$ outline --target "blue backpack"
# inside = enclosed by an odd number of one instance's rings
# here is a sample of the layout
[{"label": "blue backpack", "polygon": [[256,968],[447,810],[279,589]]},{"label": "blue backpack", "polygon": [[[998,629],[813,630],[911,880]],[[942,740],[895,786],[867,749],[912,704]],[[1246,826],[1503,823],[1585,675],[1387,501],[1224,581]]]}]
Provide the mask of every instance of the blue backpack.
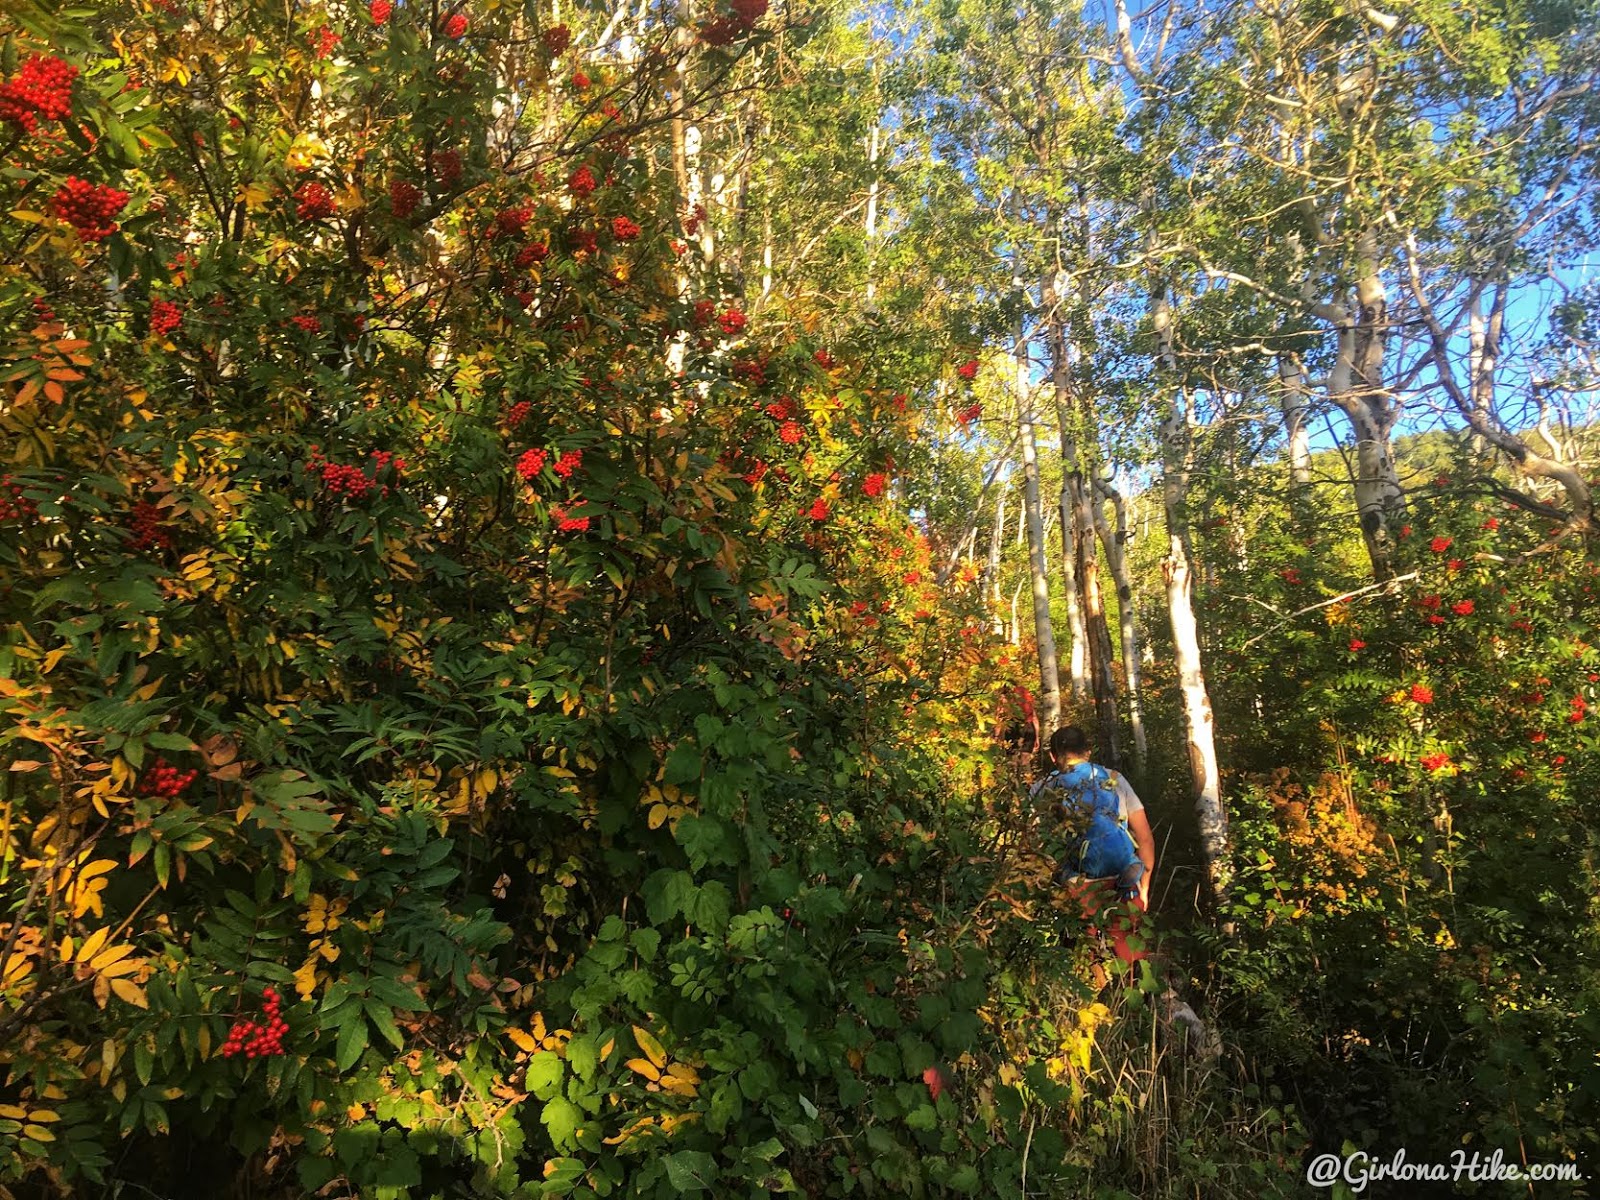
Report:
[{"label": "blue backpack", "polygon": [[1066,811],[1067,818],[1076,827],[1086,813],[1087,823],[1061,863],[1063,873],[1080,875],[1092,879],[1124,876],[1138,859],[1136,844],[1120,814],[1120,807],[1111,774],[1107,769],[1094,764],[1082,763],[1067,771],[1057,771],[1046,780],[1045,788],[1056,788],[1066,793],[1059,802]]}]

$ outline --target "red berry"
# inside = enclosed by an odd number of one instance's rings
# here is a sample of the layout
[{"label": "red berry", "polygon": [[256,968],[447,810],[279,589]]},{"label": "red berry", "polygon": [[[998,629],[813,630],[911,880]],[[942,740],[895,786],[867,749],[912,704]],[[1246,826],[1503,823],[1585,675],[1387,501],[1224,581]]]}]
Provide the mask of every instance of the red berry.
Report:
[{"label": "red berry", "polygon": [[119,227],[112,219],[122,210],[129,198],[129,194],[108,186],[91,184],[75,177],[69,177],[54,195],[52,202],[56,216],[72,225],[84,241],[97,242],[115,233]]}]

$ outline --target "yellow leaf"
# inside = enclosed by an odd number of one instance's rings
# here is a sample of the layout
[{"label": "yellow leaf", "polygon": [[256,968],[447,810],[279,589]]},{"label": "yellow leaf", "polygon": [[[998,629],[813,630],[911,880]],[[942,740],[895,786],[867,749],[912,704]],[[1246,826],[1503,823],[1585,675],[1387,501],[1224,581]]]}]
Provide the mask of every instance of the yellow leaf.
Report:
[{"label": "yellow leaf", "polygon": [[249,211],[256,211],[262,208],[270,200],[272,193],[271,189],[254,180],[241,185],[236,194],[236,199],[244,203]]},{"label": "yellow leaf", "polygon": [[103,927],[91,933],[83,942],[74,955],[63,957],[70,961],[74,959],[80,963],[89,961],[102,950],[111,932],[110,927]]},{"label": "yellow leaf", "polygon": [[0,1105],[0,1118],[22,1121],[28,1119],[28,1110],[22,1107],[13,1105]]},{"label": "yellow leaf", "polygon": [[315,992],[316,984],[316,975],[317,955],[311,955],[294,974],[294,981],[297,992],[302,1000],[309,998]]},{"label": "yellow leaf", "polygon": [[659,829],[665,822],[670,814],[670,810],[666,804],[657,802],[650,810],[647,821],[648,827],[652,830]]},{"label": "yellow leaf", "polygon": [[540,1042],[526,1032],[518,1029],[513,1028],[506,1031],[507,1035],[521,1050],[531,1053],[538,1049]]},{"label": "yellow leaf", "polygon": [[661,1078],[661,1074],[655,1065],[644,1059],[635,1058],[628,1060],[625,1064],[628,1068],[643,1076],[652,1082],[656,1082]]},{"label": "yellow leaf", "polygon": [[[100,960],[96,960],[95,968],[102,976],[114,978],[136,973],[144,969],[146,965],[144,959],[130,958],[123,961],[113,961],[103,968],[98,965]],[[131,946],[118,947],[118,952],[125,952],[133,950]]]},{"label": "yellow leaf", "polygon": [[609,1145],[618,1145],[635,1137],[647,1129],[653,1127],[655,1118],[651,1117],[644,1117],[634,1122],[612,1137],[603,1139],[603,1143]]},{"label": "yellow leaf", "polygon": [[314,135],[302,132],[295,139],[287,155],[287,165],[293,170],[304,170],[314,166],[318,159],[328,157],[329,151],[326,143]]},{"label": "yellow leaf", "polygon": [[666,1053],[660,1042],[648,1031],[636,1025],[631,1028],[637,1044],[655,1066],[662,1067],[666,1064]]},{"label": "yellow leaf", "polygon": [[114,978],[110,980],[110,988],[120,999],[142,1009],[148,1009],[149,1005],[143,988],[139,987],[127,979]]},{"label": "yellow leaf", "polygon": [[36,1125],[24,1125],[21,1132],[23,1136],[42,1143],[56,1141],[55,1136],[49,1129]]},{"label": "yellow leaf", "polygon": [[[59,1114],[49,1110],[35,1110],[26,1118],[36,1123],[47,1124],[58,1122],[60,1118]],[[19,1120],[25,1118],[18,1116]]]}]

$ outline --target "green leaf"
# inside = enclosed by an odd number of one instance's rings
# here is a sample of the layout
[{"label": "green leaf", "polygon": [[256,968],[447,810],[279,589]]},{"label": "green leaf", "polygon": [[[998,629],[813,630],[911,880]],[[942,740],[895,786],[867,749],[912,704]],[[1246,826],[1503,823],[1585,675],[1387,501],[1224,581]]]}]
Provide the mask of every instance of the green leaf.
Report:
[{"label": "green leaf", "polygon": [[340,1027],[335,1047],[335,1061],[338,1071],[342,1073],[348,1070],[358,1062],[368,1044],[368,1032],[366,1019],[358,1008],[351,1013]]},{"label": "green leaf", "polygon": [[699,1191],[709,1191],[718,1176],[715,1161],[709,1153],[685,1150],[669,1155],[663,1160],[671,1186],[680,1194]]},{"label": "green leaf", "polygon": [[557,1096],[545,1103],[540,1118],[558,1149],[576,1146],[575,1135],[584,1120],[583,1110],[569,1099]]},{"label": "green leaf", "polygon": [[364,1009],[373,1026],[390,1044],[399,1049],[404,1047],[404,1038],[395,1024],[391,1010],[383,1003],[373,998],[367,998],[363,1003]]},{"label": "green leaf", "polygon": [[565,1065],[560,1057],[551,1051],[538,1051],[529,1062],[526,1074],[526,1088],[541,1100],[549,1100],[559,1092],[565,1071]]}]

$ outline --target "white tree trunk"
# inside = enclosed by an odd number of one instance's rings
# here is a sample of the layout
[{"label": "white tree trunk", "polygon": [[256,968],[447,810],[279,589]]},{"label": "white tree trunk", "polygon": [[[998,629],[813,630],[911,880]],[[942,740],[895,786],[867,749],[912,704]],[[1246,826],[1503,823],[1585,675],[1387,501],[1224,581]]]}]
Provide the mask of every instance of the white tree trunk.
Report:
[{"label": "white tree trunk", "polygon": [[1002,546],[1006,516],[1006,492],[1002,490],[998,493],[995,520],[991,532],[988,555],[984,576],[986,600],[991,612],[991,627],[994,634],[998,637],[1004,633],[1005,624],[1001,609],[1000,573]]},{"label": "white tree trunk", "polygon": [[1041,694],[1038,708],[1042,729],[1052,732],[1060,725],[1061,702],[1057,653],[1050,611],[1049,578],[1046,559],[1046,539],[1041,501],[1034,398],[1028,377],[1026,343],[1019,332],[1016,347],[1016,390],[1018,398],[1024,481],[1024,509],[1029,548],[1029,571],[1033,600],[1033,611]]},{"label": "white tree trunk", "polygon": [[1214,718],[1205,677],[1198,628],[1193,605],[1193,575],[1189,550],[1188,503],[1192,445],[1189,407],[1178,384],[1169,304],[1163,291],[1152,295],[1152,314],[1163,366],[1161,441],[1163,465],[1162,491],[1169,546],[1162,570],[1186,728],[1191,790],[1212,902],[1220,901],[1227,883],[1228,867],[1227,821],[1220,794],[1220,773],[1215,747]]},{"label": "white tree trunk", "polygon": [[[1095,485],[1097,496],[1092,508],[1095,522],[1118,596],[1121,651],[1131,728],[1134,740],[1135,769],[1142,775],[1147,765],[1148,745],[1143,723],[1141,662],[1135,610],[1134,580],[1128,564],[1126,545],[1129,534],[1125,499],[1109,480],[1096,478]],[[1116,520],[1114,530],[1105,519],[1103,503],[1106,499],[1112,503]]]},{"label": "white tree trunk", "polygon": [[1297,357],[1280,355],[1278,359],[1278,372],[1282,390],[1281,405],[1286,437],[1286,453],[1292,494],[1299,495],[1311,483],[1311,458],[1309,428],[1310,405],[1303,367]]},{"label": "white tree trunk", "polygon": [[1335,362],[1329,376],[1328,397],[1350,420],[1356,439],[1358,471],[1355,493],[1362,531],[1375,579],[1382,581],[1393,577],[1394,537],[1391,528],[1404,512],[1404,495],[1389,439],[1400,409],[1385,386],[1382,377],[1387,329],[1387,295],[1380,273],[1376,234],[1368,228],[1357,239],[1358,272],[1354,309],[1345,298],[1335,304],[1317,306],[1320,314],[1333,320],[1337,337]]}]

